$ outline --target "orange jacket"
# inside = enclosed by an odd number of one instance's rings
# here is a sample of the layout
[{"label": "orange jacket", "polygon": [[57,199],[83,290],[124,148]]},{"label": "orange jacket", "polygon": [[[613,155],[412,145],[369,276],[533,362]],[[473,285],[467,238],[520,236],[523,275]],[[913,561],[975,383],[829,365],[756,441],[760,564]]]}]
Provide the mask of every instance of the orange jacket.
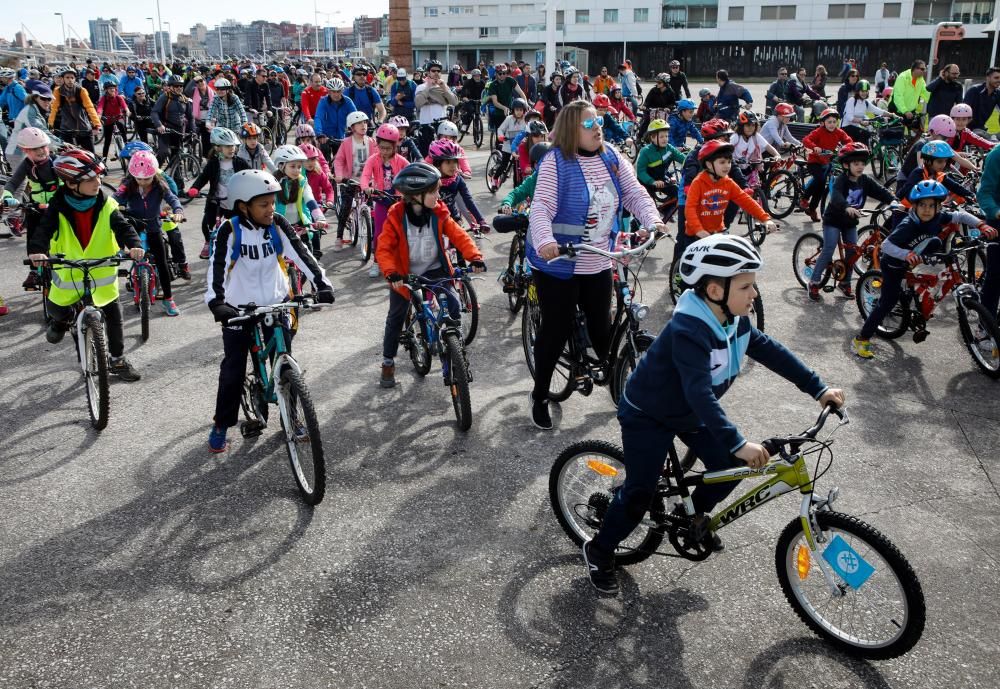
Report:
[{"label": "orange jacket", "polygon": [[602,76],[598,75],[593,82],[593,92],[608,95],[615,82],[611,76]]},{"label": "orange jacket", "polygon": [[[81,87],[77,91],[80,104],[91,124],[96,128],[101,126],[101,121],[86,89]],[[62,87],[56,87],[53,91],[53,99],[48,118],[49,128],[52,132],[58,129],[58,113],[63,100],[61,91]]]},{"label": "orange jacket", "polygon": [[700,230],[715,234],[724,230],[724,213],[729,202],[733,202],[763,223],[771,220],[770,216],[742,189],[729,176],[715,182],[706,171],[702,171],[695,178],[688,190],[685,211],[685,233],[689,236],[696,236]]},{"label": "orange jacket", "polygon": [[[397,202],[390,207],[377,242],[376,260],[385,277],[392,274],[407,275],[410,267],[408,242],[404,225],[404,202]],[[475,243],[461,226],[452,219],[446,203],[439,201],[433,212],[437,218],[439,255],[442,268],[446,269],[450,275],[453,271],[445,247],[445,237],[458,249],[467,261],[483,261],[482,256]],[[402,287],[396,290],[401,295],[409,299],[409,289]]]}]

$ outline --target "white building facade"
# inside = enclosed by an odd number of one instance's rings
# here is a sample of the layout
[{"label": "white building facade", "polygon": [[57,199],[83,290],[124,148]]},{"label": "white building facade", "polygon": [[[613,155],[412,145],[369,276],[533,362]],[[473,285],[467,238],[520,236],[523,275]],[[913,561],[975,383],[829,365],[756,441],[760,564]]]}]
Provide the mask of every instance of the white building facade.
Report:
[{"label": "white building facade", "polygon": [[[771,62],[802,60],[803,65],[838,57],[853,57],[861,62],[888,60],[895,69],[906,69],[913,57],[927,58],[936,23],[943,21],[960,21],[965,25],[966,40],[942,45],[942,60],[957,52],[970,67],[986,67],[992,42],[984,31],[993,19],[995,2],[972,2],[965,0],[904,0],[900,2],[852,2],[768,0],[622,0],[614,6],[594,0],[553,0],[556,4],[556,49],[579,47],[590,53],[589,71],[594,72],[602,65],[615,66],[621,61],[623,48],[644,75],[667,66],[659,60],[680,59],[689,73],[712,73],[715,68],[742,67],[770,74]],[[418,64],[432,58],[467,67],[485,61],[509,62],[514,59],[537,63],[545,42],[545,2],[474,0],[451,4],[437,0],[410,0],[413,50]]]}]

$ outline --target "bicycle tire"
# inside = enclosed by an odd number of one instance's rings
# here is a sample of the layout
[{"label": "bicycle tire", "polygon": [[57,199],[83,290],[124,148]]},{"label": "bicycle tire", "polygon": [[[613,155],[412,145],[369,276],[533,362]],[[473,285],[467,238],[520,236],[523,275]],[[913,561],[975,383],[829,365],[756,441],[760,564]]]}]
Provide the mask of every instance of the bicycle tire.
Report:
[{"label": "bicycle tire", "polygon": [[[987,376],[994,379],[1000,379],[1000,330],[997,326],[995,319],[975,296],[960,296],[956,301],[961,335],[964,343],[975,365]],[[980,341],[975,338],[980,328],[984,330],[989,338],[981,342],[988,345],[993,342],[989,352],[982,350]],[[969,319],[971,313],[974,319]]]},{"label": "bicycle tire", "polygon": [[884,151],[880,149],[873,154],[871,160],[871,166],[873,175],[879,182],[883,184],[886,182],[885,175],[886,167],[884,157]]},{"label": "bicycle tire", "polygon": [[85,387],[91,424],[97,430],[102,430],[108,425],[110,406],[109,371],[109,362],[102,319],[95,314],[89,314],[84,318],[83,329],[85,361]]},{"label": "bicycle tire", "polygon": [[296,266],[290,263],[288,263],[286,267],[286,274],[289,286],[289,291],[292,298],[299,297],[302,293],[302,288],[300,272]]},{"label": "bicycle tire", "polygon": [[140,322],[141,340],[144,342],[148,341],[150,332],[149,326],[150,322],[151,290],[150,276],[149,271],[143,268],[139,268],[139,286],[138,305],[140,316]]},{"label": "bicycle tire", "polygon": [[[793,247],[792,258],[793,271],[797,280],[802,287],[808,289],[810,281],[815,277],[814,268],[818,258],[822,251],[824,242],[822,236],[814,232],[807,232],[800,236]],[[816,282],[821,288],[826,285],[830,278],[832,261]]]},{"label": "bicycle tire", "polygon": [[634,370],[638,362],[651,345],[654,339],[648,332],[637,332],[635,336],[636,349],[634,352],[628,337],[624,338],[625,342],[621,352],[617,354],[611,374],[611,380],[608,388],[615,406],[619,404],[629,377]]},{"label": "bicycle tire", "polygon": [[[620,448],[604,441],[586,440],[572,444],[561,452],[554,462],[549,474],[549,495],[552,509],[560,525],[571,541],[579,547],[597,532],[615,492],[624,482],[625,475],[624,454]],[[616,563],[624,565],[634,564],[643,561],[656,551],[664,536],[641,523],[620,545],[615,554]],[[578,508],[587,508],[583,515]]]},{"label": "bicycle tire", "polygon": [[964,266],[959,269],[964,273],[965,281],[978,289],[981,288],[982,278],[984,277],[986,268],[986,253],[981,247],[977,247],[976,250],[962,253],[967,257]]},{"label": "bicycle tire", "polygon": [[481,148],[483,141],[483,125],[481,116],[477,111],[473,117],[473,141],[477,149]]},{"label": "bicycle tire", "polygon": [[[903,335],[908,329],[911,318],[908,293],[904,291],[897,304],[876,329],[877,334],[886,339],[895,339]],[[868,270],[858,279],[855,291],[855,299],[863,320],[867,318],[880,293],[883,276],[881,270]],[[890,321],[889,318],[895,318],[896,322]],[[887,326],[887,322],[893,324]]]},{"label": "bicycle tire", "polygon": [[[869,659],[886,659],[898,657],[909,651],[920,640],[926,619],[926,605],[919,579],[910,564],[893,543],[872,526],[852,516],[832,511],[819,511],[814,514],[816,523],[824,533],[834,530],[863,559],[880,560],[885,565],[876,567],[870,577],[856,590],[845,582],[839,585],[842,595],[836,598],[831,596],[829,587],[818,566],[813,564],[803,530],[801,519],[797,517],[786,526],[778,540],[775,553],[776,573],[784,595],[795,612],[812,631],[832,645],[849,654]],[[874,616],[890,605],[900,608],[898,615],[873,621],[890,635],[888,639],[862,639],[853,624],[850,631],[843,628],[844,618],[856,612],[866,618],[862,622],[872,622]],[[859,605],[863,592],[878,591],[877,601]],[[811,600],[804,588],[815,583],[816,603]],[[882,592],[882,582],[890,584],[897,591]],[[897,600],[890,600],[889,595],[898,591]],[[803,560],[809,568],[800,573]],[[832,540],[828,534],[825,540]]]},{"label": "bicycle tire", "polygon": [[766,197],[770,215],[776,219],[782,219],[791,214],[798,205],[799,193],[794,176],[788,170],[775,170],[770,173],[765,181]]},{"label": "bicycle tire", "polygon": [[464,276],[461,280],[457,281],[455,285],[461,300],[463,341],[465,346],[469,346],[475,338],[478,331],[480,312],[478,297],[470,277]]},{"label": "bicycle tire", "polygon": [[[747,211],[742,211],[743,221],[746,227],[746,236],[755,247],[759,248],[764,242],[767,235],[765,227],[762,223],[760,223],[751,215]],[[755,200],[761,201],[761,198],[755,194]]]},{"label": "bicycle tire", "polygon": [[490,129],[489,142],[489,148],[491,151],[496,149],[496,130],[491,127]]},{"label": "bicycle tire", "polygon": [[757,330],[763,332],[765,328],[764,309],[763,301],[758,287],[758,293],[753,302],[749,316],[752,319]]},{"label": "bicycle tire", "polygon": [[672,302],[675,306],[680,296],[687,287],[683,282],[679,273],[680,259],[680,254],[678,257],[672,261],[669,274],[669,293]]},{"label": "bicycle tire", "polygon": [[413,317],[413,308],[412,304],[408,309],[404,322],[403,332],[407,337],[408,344],[404,346],[408,351],[416,373],[421,376],[425,376],[429,373],[431,366],[431,354],[429,345],[421,322]]},{"label": "bicycle tire", "polygon": [[260,132],[259,138],[260,144],[264,146],[269,154],[275,150],[275,143],[273,134],[270,128],[265,126],[259,126]]},{"label": "bicycle tire", "polygon": [[[534,355],[533,349],[535,338],[541,325],[541,314],[534,285],[529,283],[522,313],[522,345],[527,365],[532,378],[535,378]],[[572,366],[562,354],[555,367],[549,388],[548,397],[551,401],[560,402],[569,398],[573,390]]]},{"label": "bicycle tire", "polygon": [[502,155],[499,151],[493,150],[489,157],[485,168],[486,172],[486,184],[487,188],[491,194],[495,194],[503,182],[499,180],[501,168],[503,163]]},{"label": "bicycle tire", "polygon": [[508,260],[507,275],[515,290],[507,293],[508,307],[511,313],[517,314],[523,305],[525,297],[523,284],[524,278],[524,240],[519,236],[515,236],[511,243]]},{"label": "bicycle tire", "polygon": [[355,241],[361,241],[361,263],[363,264],[368,262],[374,252],[374,232],[372,228],[372,216],[371,209],[366,206],[361,209],[360,221],[362,223],[355,233],[357,238]]},{"label": "bicycle tire", "polygon": [[466,431],[472,426],[471,397],[469,383],[468,369],[463,348],[458,333],[449,330],[443,333],[443,344],[448,362],[448,383],[459,430]]},{"label": "bicycle tire", "polygon": [[[282,426],[285,433],[285,444],[294,478],[304,501],[311,506],[319,504],[324,498],[326,486],[326,474],[325,459],[318,420],[310,394],[299,372],[287,365],[281,373],[279,394],[284,396],[289,416],[294,421],[304,422],[304,429],[307,433],[307,437],[302,439],[299,427],[285,428],[285,421],[282,417]],[[307,462],[301,450],[307,448],[310,453]]]},{"label": "bicycle tire", "polygon": [[[884,241],[885,233],[884,229],[873,222],[858,230],[858,239],[857,243],[858,249],[861,252],[854,264],[853,269],[855,275],[859,276],[872,269],[876,269],[878,260],[877,249],[873,241],[869,239],[876,232],[880,234]],[[865,246],[870,242],[872,244]]]},{"label": "bicycle tire", "polygon": [[48,296],[50,291],[51,283],[51,270],[48,264],[44,264],[42,270],[40,278],[41,282],[42,309],[44,322],[47,327],[52,319],[52,315],[50,311]]}]

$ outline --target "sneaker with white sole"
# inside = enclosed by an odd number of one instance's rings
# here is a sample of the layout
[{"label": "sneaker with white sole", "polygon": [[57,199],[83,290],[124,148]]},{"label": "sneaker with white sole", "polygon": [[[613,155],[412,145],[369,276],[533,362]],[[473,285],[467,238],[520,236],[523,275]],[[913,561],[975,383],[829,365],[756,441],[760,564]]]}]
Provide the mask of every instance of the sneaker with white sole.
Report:
[{"label": "sneaker with white sole", "polygon": [[582,552],[590,582],[598,592],[611,596],[617,596],[619,592],[619,586],[613,553],[609,555],[601,552],[599,548],[595,546],[592,538],[583,544]]}]

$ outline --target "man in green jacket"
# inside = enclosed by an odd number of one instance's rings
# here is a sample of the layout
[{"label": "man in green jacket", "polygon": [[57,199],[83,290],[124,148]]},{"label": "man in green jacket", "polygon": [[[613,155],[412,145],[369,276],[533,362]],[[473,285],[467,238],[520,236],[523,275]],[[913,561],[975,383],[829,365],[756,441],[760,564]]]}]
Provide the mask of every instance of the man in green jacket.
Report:
[{"label": "man in green jacket", "polygon": [[894,84],[890,109],[904,118],[908,127],[912,130],[921,131],[920,115],[929,99],[929,93],[925,86],[926,63],[922,60],[914,60],[910,69],[899,74]]}]

